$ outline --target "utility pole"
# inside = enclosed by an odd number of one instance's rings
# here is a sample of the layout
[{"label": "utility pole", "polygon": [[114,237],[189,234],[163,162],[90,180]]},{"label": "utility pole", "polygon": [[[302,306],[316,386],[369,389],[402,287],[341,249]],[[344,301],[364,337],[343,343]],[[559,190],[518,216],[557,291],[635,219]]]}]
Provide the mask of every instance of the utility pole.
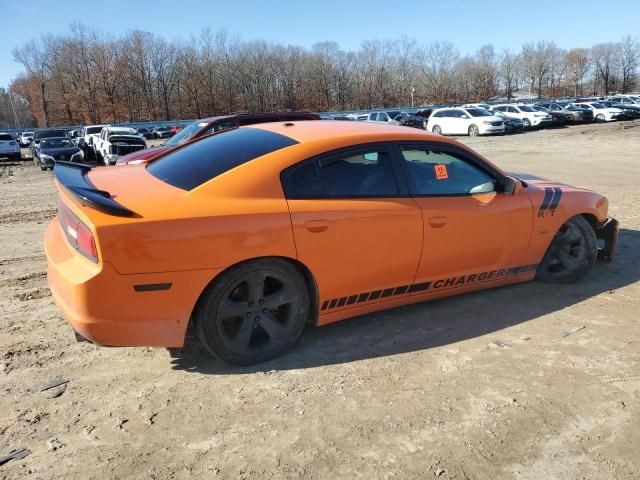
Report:
[{"label": "utility pole", "polygon": [[411,106],[413,109],[414,105],[414,97],[415,89],[412,85],[411,90]]},{"label": "utility pole", "polygon": [[10,89],[8,90],[11,105],[13,113],[14,119],[14,127],[18,129],[21,129],[20,124],[16,112],[12,96],[12,93]]}]

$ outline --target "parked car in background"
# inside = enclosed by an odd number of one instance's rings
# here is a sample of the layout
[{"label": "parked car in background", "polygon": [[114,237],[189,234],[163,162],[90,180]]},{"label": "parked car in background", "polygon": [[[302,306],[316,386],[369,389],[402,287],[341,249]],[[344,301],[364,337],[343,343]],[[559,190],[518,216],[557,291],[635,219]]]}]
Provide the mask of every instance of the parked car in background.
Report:
[{"label": "parked car in background", "polygon": [[633,105],[640,106],[640,96],[628,95],[619,95],[617,96],[609,97],[606,101],[617,103],[629,105]]},{"label": "parked car in background", "polygon": [[53,128],[51,129],[39,129],[34,132],[33,140],[30,145],[30,149],[32,157],[35,160],[38,154],[38,150],[41,140],[47,138],[62,137],[66,137],[66,130]]},{"label": "parked car in background", "polygon": [[593,113],[590,109],[567,103],[555,102],[548,101],[550,102],[540,102],[534,105],[539,106],[549,109],[550,111],[564,114],[568,123],[581,123],[593,121]]},{"label": "parked car in background", "polygon": [[270,113],[236,114],[207,118],[193,122],[171,138],[161,146],[149,148],[143,151],[138,151],[119,158],[116,162],[117,165],[135,164],[145,162],[188,141],[210,134],[246,125],[270,122],[278,122],[312,120],[321,120],[321,115],[307,112],[272,112]]},{"label": "parked car in background", "polygon": [[466,104],[462,105],[462,107],[467,108],[482,108],[489,111],[491,110],[491,106],[489,104],[483,103],[468,103],[470,104]]},{"label": "parked car in background", "polygon": [[139,128],[137,129],[137,133],[142,136],[147,140],[153,139],[155,138],[153,133],[152,130],[142,127],[144,128]]},{"label": "parked car in background", "polygon": [[393,118],[393,123],[403,126],[407,126],[415,128],[426,129],[426,121],[421,117],[410,114],[405,112],[402,112]]},{"label": "parked car in background", "polygon": [[107,126],[102,129],[99,137],[93,141],[96,154],[96,160],[107,165],[114,165],[119,157],[147,148],[146,140],[134,129],[127,127]]},{"label": "parked car in background", "polygon": [[503,119],[505,127],[505,133],[515,133],[524,130],[524,124],[522,120],[516,117],[508,117],[504,112],[489,110],[490,113]]},{"label": "parked car in background", "polygon": [[89,125],[81,128],[76,142],[83,152],[85,160],[89,161],[94,159],[95,157],[94,141],[99,135],[105,125]]},{"label": "parked car in background", "polygon": [[163,126],[161,126],[153,128],[152,132],[154,140],[155,139],[160,139],[169,138],[174,135],[173,134],[169,128],[169,127]]},{"label": "parked car in background", "polygon": [[443,108],[434,110],[427,122],[427,130],[436,134],[449,135],[466,135],[473,136],[491,134],[504,133],[505,129],[504,122],[501,117],[491,114],[488,110],[481,108],[463,108]]},{"label": "parked car in background", "polygon": [[397,111],[392,111],[384,112],[386,111],[373,112],[369,113],[368,117],[366,121],[374,123],[393,123],[393,118],[400,114],[402,112],[395,110]]},{"label": "parked car in background", "polygon": [[565,126],[567,122],[566,116],[563,112],[555,111],[546,108],[542,106],[537,105],[533,105],[530,107],[540,112],[546,113],[552,117],[551,125],[556,127]]},{"label": "parked car in background", "polygon": [[42,140],[39,147],[38,156],[34,158],[34,163],[44,171],[48,169],[53,170],[57,161],[76,162],[82,162],[84,157],[82,150],[68,137],[50,137]]},{"label": "parked car in background", "polygon": [[508,114],[510,116],[519,118],[523,121],[525,128],[548,126],[552,125],[552,116],[544,112],[540,112],[536,110],[529,105],[521,104],[503,104],[501,105],[493,105],[493,110],[501,111]]},{"label": "parked car in background", "polygon": [[606,100],[598,102],[609,108],[616,108],[622,110],[624,115],[623,119],[627,119],[629,120],[633,119],[640,118],[640,104],[620,103],[612,101]]},{"label": "parked car in background", "polygon": [[601,103],[597,102],[581,102],[579,103],[575,103],[575,105],[580,105],[591,110],[593,114],[595,121],[600,122],[607,122],[619,120],[624,118],[624,114],[623,110],[616,108],[611,108]]},{"label": "parked car in background", "polygon": [[32,139],[33,141],[34,132],[32,131],[24,131],[19,135],[18,140],[20,147],[21,147],[25,148],[30,146]]},{"label": "parked car in background", "polygon": [[415,116],[423,118],[426,122],[434,110],[435,109],[431,107],[427,107],[425,108],[421,108],[417,110],[414,114]]},{"label": "parked car in background", "polygon": [[10,160],[20,160],[21,158],[20,146],[17,140],[8,133],[4,132],[0,132],[0,158],[2,157],[6,158]]},{"label": "parked car in background", "polygon": [[183,126],[181,125],[172,125],[168,127],[172,135],[174,135],[180,131],[182,130]]}]

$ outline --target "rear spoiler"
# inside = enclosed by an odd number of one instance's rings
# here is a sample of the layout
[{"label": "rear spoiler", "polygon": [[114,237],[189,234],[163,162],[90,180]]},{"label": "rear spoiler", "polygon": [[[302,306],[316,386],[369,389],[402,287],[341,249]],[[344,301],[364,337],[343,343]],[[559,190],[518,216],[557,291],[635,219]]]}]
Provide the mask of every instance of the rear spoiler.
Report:
[{"label": "rear spoiler", "polygon": [[86,175],[88,171],[92,170],[92,166],[70,162],[56,161],[54,171],[55,177],[60,184],[69,192],[75,196],[83,205],[92,207],[102,212],[117,216],[131,217],[136,216],[135,212],[130,210],[113,200],[107,191],[96,189],[90,182]]}]

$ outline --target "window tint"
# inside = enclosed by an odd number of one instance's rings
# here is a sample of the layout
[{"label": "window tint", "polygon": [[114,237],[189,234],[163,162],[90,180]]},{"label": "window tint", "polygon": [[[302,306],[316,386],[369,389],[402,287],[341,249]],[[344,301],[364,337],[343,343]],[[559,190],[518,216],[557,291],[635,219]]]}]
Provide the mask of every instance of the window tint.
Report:
[{"label": "window tint", "polygon": [[475,166],[451,153],[440,152],[425,148],[403,147],[402,154],[412,194],[423,195],[447,195],[481,193],[491,192],[495,190],[495,183],[492,177]]},{"label": "window tint", "polygon": [[147,167],[148,171],[157,178],[176,187],[186,190],[191,190],[217,176],[242,164],[275,151],[299,143],[284,135],[255,128],[245,127],[210,136],[179,149],[172,151],[153,162]]},{"label": "window tint", "polygon": [[0,141],[12,141],[13,139],[10,134],[1,133],[0,136]]},{"label": "window tint", "polygon": [[330,198],[359,197],[381,197],[397,195],[398,190],[388,152],[383,149],[372,149],[355,152],[345,153],[296,166],[285,171],[282,176],[285,193],[288,198],[309,198],[326,197]]},{"label": "window tint", "polygon": [[383,151],[373,150],[356,154],[350,154],[332,159],[319,162],[319,172],[324,194],[328,196],[381,196],[396,195],[398,191],[388,153]]}]

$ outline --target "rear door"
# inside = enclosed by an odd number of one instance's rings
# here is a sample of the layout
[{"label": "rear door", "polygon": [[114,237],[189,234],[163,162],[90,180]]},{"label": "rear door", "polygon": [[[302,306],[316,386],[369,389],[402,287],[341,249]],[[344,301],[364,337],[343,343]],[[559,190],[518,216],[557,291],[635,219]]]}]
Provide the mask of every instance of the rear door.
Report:
[{"label": "rear door", "polygon": [[424,246],[415,281],[416,285],[431,282],[430,290],[461,287],[469,283],[468,279],[473,275],[471,282],[490,280],[513,274],[513,269],[522,268],[521,261],[528,247],[533,225],[533,208],[529,196],[522,192],[516,195],[510,195],[499,191],[497,173],[483,167],[484,163],[465,150],[455,146],[434,142],[399,144],[397,153],[411,193],[421,209],[424,228]]},{"label": "rear door", "polygon": [[309,267],[317,282],[319,292],[321,315],[356,306],[364,302],[378,302],[407,295],[418,265],[423,242],[422,214],[416,203],[398,180],[400,174],[397,164],[392,163],[390,145],[377,143],[338,151],[302,162],[284,171],[281,176],[290,211],[298,259]]}]

